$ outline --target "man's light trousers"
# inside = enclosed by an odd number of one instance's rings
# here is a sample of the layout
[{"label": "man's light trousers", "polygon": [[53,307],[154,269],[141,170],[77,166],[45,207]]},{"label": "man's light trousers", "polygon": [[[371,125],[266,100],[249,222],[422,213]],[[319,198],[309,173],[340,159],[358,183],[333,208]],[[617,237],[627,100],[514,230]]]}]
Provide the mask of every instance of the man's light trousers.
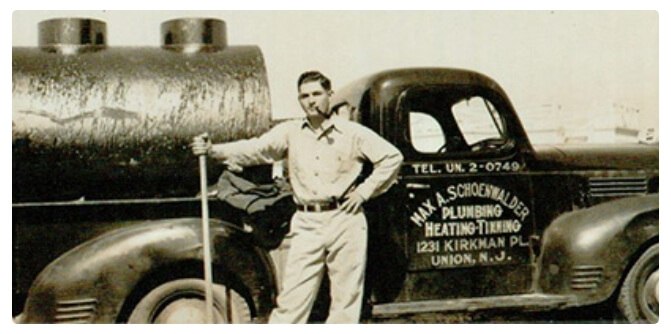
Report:
[{"label": "man's light trousers", "polygon": [[291,229],[286,238],[291,238],[281,288],[277,302],[278,306],[270,315],[269,323],[306,323],[325,272],[329,275],[331,287],[331,305],[326,323],[358,323],[362,304],[367,242],[367,227],[365,215],[361,210],[354,214],[349,214],[337,209],[324,212],[296,212],[291,221]]}]

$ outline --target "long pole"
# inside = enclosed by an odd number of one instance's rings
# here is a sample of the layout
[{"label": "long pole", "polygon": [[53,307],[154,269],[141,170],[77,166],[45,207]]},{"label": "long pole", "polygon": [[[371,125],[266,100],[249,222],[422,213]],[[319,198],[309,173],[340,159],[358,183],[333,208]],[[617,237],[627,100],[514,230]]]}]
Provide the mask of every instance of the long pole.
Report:
[{"label": "long pole", "polygon": [[205,283],[206,321],[209,324],[214,324],[213,292],[213,288],[212,269],[211,265],[212,261],[211,256],[210,232],[208,200],[207,185],[207,155],[200,155],[199,158],[200,183],[201,193],[202,231],[203,247],[203,256]]}]

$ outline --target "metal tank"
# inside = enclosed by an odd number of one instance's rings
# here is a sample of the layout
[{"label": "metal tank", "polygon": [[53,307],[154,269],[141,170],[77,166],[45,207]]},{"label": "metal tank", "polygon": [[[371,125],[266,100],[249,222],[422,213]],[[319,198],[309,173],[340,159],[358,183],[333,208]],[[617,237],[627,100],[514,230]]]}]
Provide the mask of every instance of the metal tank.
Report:
[{"label": "metal tank", "polygon": [[106,23],[91,19],[66,18],[44,21],[39,24],[39,48],[14,47],[12,55],[12,142],[13,203],[24,203],[108,199],[158,198],[194,196],[198,189],[198,172],[197,161],[188,148],[192,136],[208,131],[213,141],[218,142],[252,137],[265,132],[271,125],[270,99],[267,76],[262,53],[257,46],[228,46],[225,21],[213,19],[192,18],[167,21],[160,26],[162,47],[107,47]]}]

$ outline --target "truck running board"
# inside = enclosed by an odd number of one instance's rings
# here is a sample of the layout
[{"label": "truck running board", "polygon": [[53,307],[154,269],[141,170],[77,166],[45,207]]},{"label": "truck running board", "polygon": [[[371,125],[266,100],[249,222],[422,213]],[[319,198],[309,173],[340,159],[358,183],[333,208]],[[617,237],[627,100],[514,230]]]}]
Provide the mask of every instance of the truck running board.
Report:
[{"label": "truck running board", "polygon": [[573,297],[541,294],[522,294],[520,295],[515,295],[460,299],[442,300],[433,300],[399,303],[393,303],[374,305],[372,312],[374,317],[386,317],[404,314],[429,313],[433,312],[456,311],[474,311],[486,309],[503,308],[521,308],[535,310],[556,309],[565,307],[575,304]]}]

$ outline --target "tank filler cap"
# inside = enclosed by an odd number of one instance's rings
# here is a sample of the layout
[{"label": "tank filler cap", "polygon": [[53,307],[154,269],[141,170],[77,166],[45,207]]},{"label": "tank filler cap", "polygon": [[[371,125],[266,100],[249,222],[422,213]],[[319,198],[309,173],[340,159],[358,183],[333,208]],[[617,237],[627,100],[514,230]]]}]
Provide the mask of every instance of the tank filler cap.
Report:
[{"label": "tank filler cap", "polygon": [[106,48],[106,23],[98,20],[85,18],[59,18],[42,21],[38,24],[39,34],[39,46],[43,51],[66,54],[74,54],[99,51]]},{"label": "tank filler cap", "polygon": [[226,29],[226,25],[224,21],[216,19],[200,18],[183,18],[167,21],[162,23],[161,28],[162,48],[173,51],[184,53],[209,52],[215,52],[223,49],[227,46]]}]

